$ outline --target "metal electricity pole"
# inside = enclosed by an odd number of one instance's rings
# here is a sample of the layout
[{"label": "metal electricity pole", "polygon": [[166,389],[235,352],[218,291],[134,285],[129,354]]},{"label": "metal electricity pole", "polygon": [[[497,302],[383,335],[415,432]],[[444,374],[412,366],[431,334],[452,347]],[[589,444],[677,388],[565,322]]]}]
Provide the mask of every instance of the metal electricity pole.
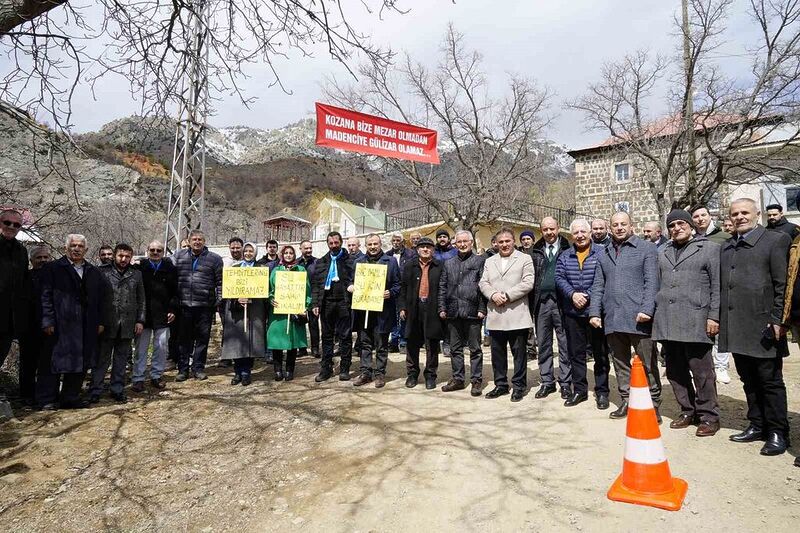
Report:
[{"label": "metal electricity pole", "polygon": [[205,162],[206,152],[205,133],[209,107],[208,88],[208,25],[210,0],[195,0],[190,13],[188,26],[191,32],[182,92],[175,138],[168,202],[166,213],[165,248],[171,253],[179,249],[181,240],[187,237],[191,230],[201,228],[204,222]]},{"label": "metal electricity pole", "polygon": [[692,62],[690,34],[690,27],[688,11],[688,0],[682,0],[682,17],[683,51],[684,67],[686,88],[685,99],[683,109],[687,141],[687,191],[689,191],[693,202],[697,200],[692,192],[696,187],[696,169],[695,132],[695,124],[693,106],[693,80],[694,70]]}]

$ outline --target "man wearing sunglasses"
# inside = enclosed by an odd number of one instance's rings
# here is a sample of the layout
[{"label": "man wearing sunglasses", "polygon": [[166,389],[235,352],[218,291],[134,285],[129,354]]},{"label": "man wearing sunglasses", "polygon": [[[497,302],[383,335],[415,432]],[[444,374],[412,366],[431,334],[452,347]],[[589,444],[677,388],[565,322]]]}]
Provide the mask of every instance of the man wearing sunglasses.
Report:
[{"label": "man wearing sunglasses", "polygon": [[[7,356],[14,338],[18,339],[28,329],[28,309],[30,304],[28,292],[28,284],[27,253],[25,248],[16,238],[22,226],[22,216],[17,210],[7,209],[0,212],[0,282],[0,313],[0,366]],[[0,418],[11,414],[4,396],[0,392]]]}]

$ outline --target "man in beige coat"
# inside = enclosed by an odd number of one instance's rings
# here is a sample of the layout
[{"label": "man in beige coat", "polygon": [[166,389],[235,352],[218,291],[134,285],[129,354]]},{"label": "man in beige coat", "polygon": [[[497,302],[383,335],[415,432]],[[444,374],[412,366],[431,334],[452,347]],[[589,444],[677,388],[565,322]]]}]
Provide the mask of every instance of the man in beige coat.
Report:
[{"label": "man in beige coat", "polygon": [[486,326],[490,333],[491,341],[491,356],[495,387],[485,396],[490,400],[509,393],[507,373],[508,367],[508,346],[510,345],[514,363],[514,373],[512,377],[513,392],[510,401],[517,402],[522,399],[527,389],[527,369],[526,344],[528,331],[533,325],[530,313],[527,294],[534,288],[534,268],[531,256],[514,249],[515,235],[510,229],[501,229],[496,236],[499,252],[486,260],[479,287],[484,296],[488,299]]}]

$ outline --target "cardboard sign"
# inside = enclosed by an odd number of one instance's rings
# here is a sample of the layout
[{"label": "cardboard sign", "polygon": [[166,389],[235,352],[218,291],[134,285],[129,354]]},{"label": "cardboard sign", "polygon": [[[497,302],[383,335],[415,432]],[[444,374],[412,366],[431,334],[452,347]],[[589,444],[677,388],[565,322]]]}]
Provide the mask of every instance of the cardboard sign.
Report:
[{"label": "cardboard sign", "polygon": [[317,145],[349,151],[426,163],[436,164],[440,162],[437,147],[437,139],[438,135],[436,131],[421,127],[316,102],[316,115],[317,119],[316,140]]},{"label": "cardboard sign", "polygon": [[306,310],[307,271],[277,271],[275,274],[275,280],[274,301],[278,304],[274,309],[274,313],[279,314],[304,314]]},{"label": "cardboard sign", "polygon": [[223,269],[223,276],[222,297],[226,299],[251,298],[251,299],[268,298],[269,294],[269,269],[264,267],[227,267]]},{"label": "cardboard sign", "polygon": [[357,310],[374,311],[379,312],[383,311],[385,286],[387,271],[387,265],[383,264],[356,263],[354,282],[354,289],[352,301],[352,309]]}]

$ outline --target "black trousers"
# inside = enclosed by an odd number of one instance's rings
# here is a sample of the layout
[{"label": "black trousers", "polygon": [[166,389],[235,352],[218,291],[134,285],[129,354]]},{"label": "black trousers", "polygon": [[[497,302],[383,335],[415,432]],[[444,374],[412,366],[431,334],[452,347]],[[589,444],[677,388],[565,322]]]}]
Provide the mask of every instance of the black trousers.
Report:
[{"label": "black trousers", "polygon": [[341,358],[341,371],[349,371],[351,360],[351,348],[352,342],[351,335],[352,327],[351,312],[346,301],[323,301],[320,311],[322,354],[320,364],[322,369],[333,370],[334,342],[337,338],[339,342],[339,354]]},{"label": "black trousers", "polygon": [[481,347],[482,333],[482,321],[478,319],[454,318],[447,321],[450,343],[450,354],[453,380],[465,382],[465,363],[464,350],[468,347],[470,354],[470,382],[482,384],[482,377],[483,355]]},{"label": "black trousers", "polygon": [[298,351],[297,349],[285,350],[286,354],[284,359],[284,351],[282,350],[273,350],[273,364],[275,371],[283,371],[284,365],[284,360],[285,358],[285,371],[287,372],[294,373]]},{"label": "black trousers", "polygon": [[52,352],[54,341],[47,338],[42,341],[42,348],[39,353],[35,399],[37,405],[42,406],[47,404],[62,403],[73,404],[78,401],[86,372],[56,374],[52,372]]},{"label": "black trousers", "polygon": [[[18,338],[19,354],[19,389],[20,397],[26,400],[33,400],[35,396],[36,369],[38,364],[39,351],[41,347],[41,340],[42,334],[39,329],[35,333],[23,334]],[[1,367],[10,351],[13,341],[13,335],[4,333],[0,335],[0,365]]]},{"label": "black trousers", "polygon": [[572,387],[574,393],[588,394],[587,363],[587,354],[592,352],[594,360],[595,395],[609,396],[609,378],[610,362],[604,333],[602,328],[595,328],[590,325],[588,317],[573,317],[565,313],[563,319],[567,340],[567,352],[570,360],[572,371]]},{"label": "black trousers", "polygon": [[237,358],[232,360],[233,362],[234,372],[236,376],[240,376],[247,375],[251,374],[254,362],[254,358],[250,357],[244,358]]},{"label": "black trousers", "polygon": [[751,425],[759,428],[766,432],[778,432],[788,439],[789,431],[786,388],[784,382],[782,373],[783,361],[782,357],[766,358],[758,358],[734,353],[733,356],[737,372],[742,382],[748,405],[747,417]]},{"label": "black trousers", "polygon": [[620,396],[624,401],[629,398],[632,351],[638,355],[643,364],[648,381],[650,393],[655,407],[660,406],[662,388],[655,344],[649,336],[624,333],[611,333],[606,336],[612,355],[612,361],[615,369]]},{"label": "black trousers", "polygon": [[176,367],[180,360],[180,311],[178,310],[172,323],[168,326],[170,330],[168,345],[168,359],[175,363]]},{"label": "black trousers", "polygon": [[683,414],[696,415],[704,422],[717,422],[720,416],[717,400],[716,377],[712,353],[713,344],[676,342],[666,341],[662,353],[665,353],[666,363],[666,375],[672,386],[674,394]]},{"label": "black trousers", "polygon": [[495,387],[509,389],[507,374],[508,370],[508,348],[510,344],[513,359],[514,371],[512,378],[512,385],[515,390],[527,390],[527,357],[526,348],[529,329],[503,331],[499,330],[491,330],[490,334],[491,342],[491,356]]},{"label": "black trousers", "polygon": [[307,313],[310,342],[311,353],[317,355],[320,353],[320,341],[321,337],[320,332],[320,322],[319,317],[309,310]]},{"label": "black trousers", "polygon": [[180,372],[187,373],[190,368],[190,357],[192,371],[197,372],[204,370],[206,365],[209,339],[214,312],[214,307],[182,307],[180,325],[180,358],[178,366]]},{"label": "black trousers", "polygon": [[[370,375],[385,375],[388,362],[388,354],[389,332],[385,333],[379,332],[376,323],[370,323],[367,328],[363,328],[359,331],[360,345],[360,373]],[[375,352],[375,366],[373,371],[373,360],[372,355],[373,349]]]},{"label": "black trousers", "polygon": [[427,317],[429,312],[436,312],[434,308],[429,308],[429,302],[421,300],[418,303],[417,313],[413,322],[408,323],[408,332],[406,350],[406,364],[408,376],[418,377],[420,372],[419,359],[419,352],[422,347],[421,338],[426,346],[426,361],[424,375],[427,378],[434,378],[437,376],[439,357],[440,339],[429,339],[426,330]]}]

